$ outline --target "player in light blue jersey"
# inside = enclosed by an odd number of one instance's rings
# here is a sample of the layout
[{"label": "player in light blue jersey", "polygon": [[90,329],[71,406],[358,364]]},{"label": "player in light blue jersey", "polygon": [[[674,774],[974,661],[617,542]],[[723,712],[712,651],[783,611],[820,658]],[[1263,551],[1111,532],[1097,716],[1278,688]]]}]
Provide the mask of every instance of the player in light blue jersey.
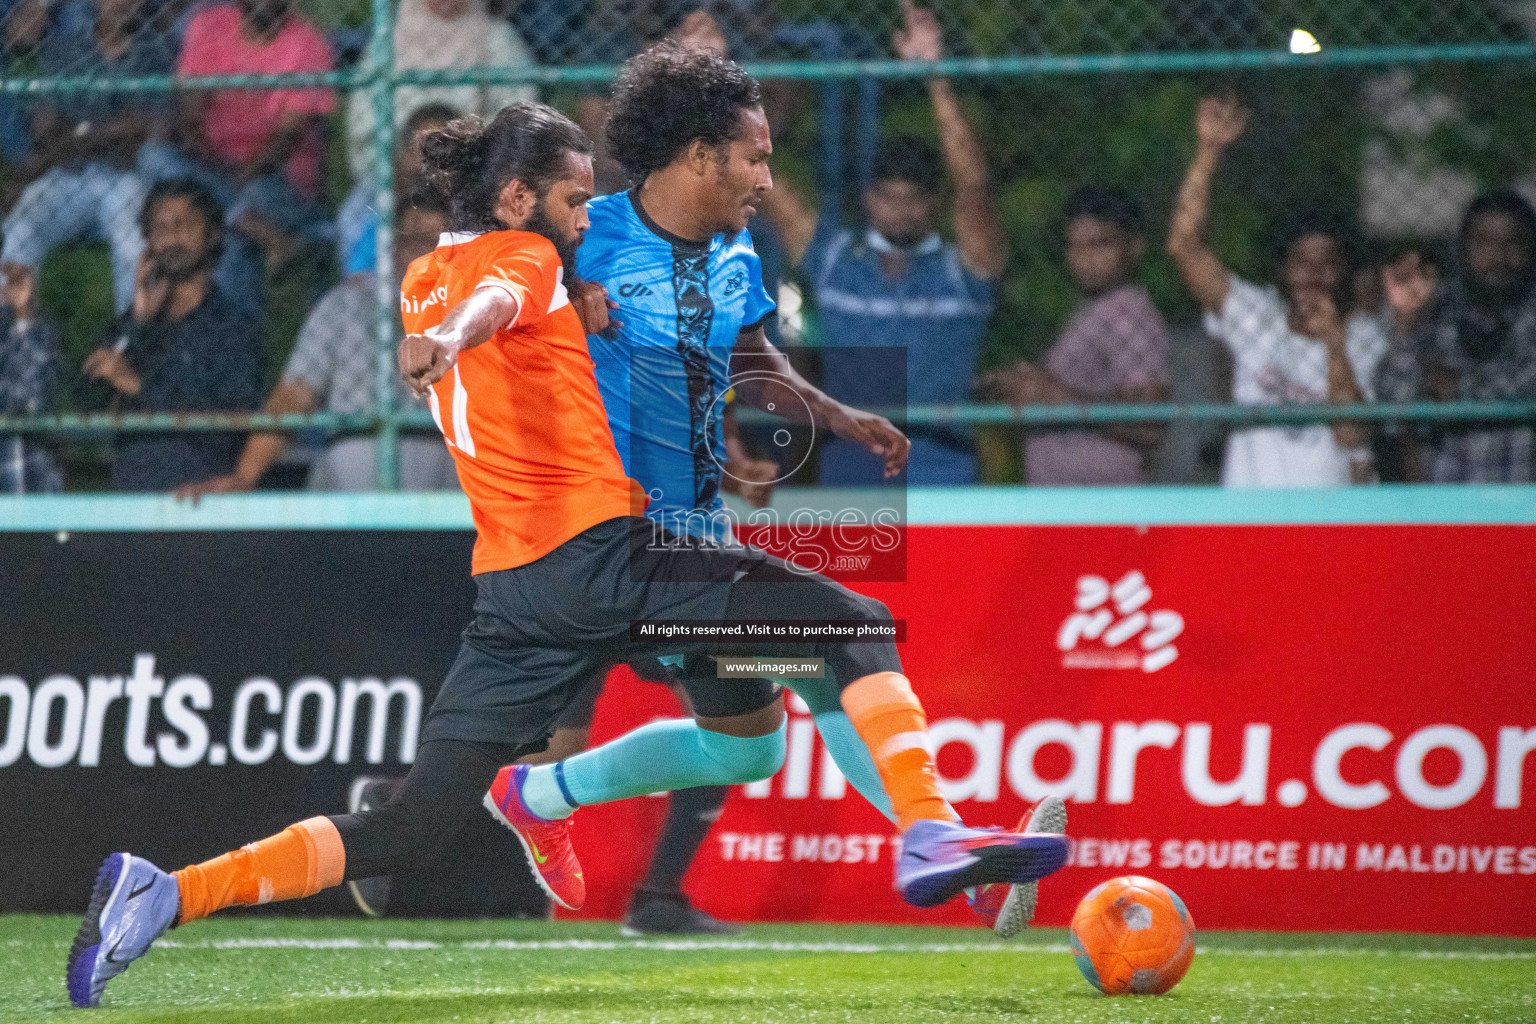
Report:
[{"label": "player in light blue jersey", "polygon": [[589,334],[589,346],[617,447],[630,475],[643,483],[652,501],[646,513],[676,533],[702,533],[722,541],[724,467],[735,453],[727,451],[722,425],[731,389],[731,360],[739,344],[761,347],[760,336],[776,307],[763,285],[761,267],[748,230],[722,231],[696,239],[679,236],[657,223],[646,209],[647,190],[641,187],[596,199],[588,205],[592,225],[578,254],[577,277],[603,289],[602,296],[615,302],[611,324],[599,334]]}]

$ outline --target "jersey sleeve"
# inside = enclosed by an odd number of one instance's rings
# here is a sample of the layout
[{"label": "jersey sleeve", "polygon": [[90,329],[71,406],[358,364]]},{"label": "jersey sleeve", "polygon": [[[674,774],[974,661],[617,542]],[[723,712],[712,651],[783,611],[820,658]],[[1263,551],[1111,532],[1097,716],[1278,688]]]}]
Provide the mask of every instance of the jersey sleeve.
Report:
[{"label": "jersey sleeve", "polygon": [[516,318],[510,326],[521,326],[537,322],[569,302],[563,280],[563,268],[552,244],[541,238],[530,241],[520,237],[487,256],[473,289],[492,288],[501,290],[514,297],[520,303]]},{"label": "jersey sleeve", "polygon": [[744,232],[747,250],[743,257],[748,271],[748,284],[743,319],[743,328],[759,325],[776,311],[777,304],[773,296],[768,293],[763,280],[762,261],[753,248],[750,233]]}]

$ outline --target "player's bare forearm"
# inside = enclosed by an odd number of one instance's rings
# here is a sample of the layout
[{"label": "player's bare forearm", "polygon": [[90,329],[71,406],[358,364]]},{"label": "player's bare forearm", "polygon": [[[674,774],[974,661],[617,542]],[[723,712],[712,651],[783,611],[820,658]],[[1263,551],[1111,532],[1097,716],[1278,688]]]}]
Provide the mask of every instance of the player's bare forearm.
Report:
[{"label": "player's bare forearm", "polygon": [[[910,451],[910,443],[906,436],[883,416],[853,408],[835,400],[807,381],[793,368],[786,356],[768,341],[762,326],[739,333],[732,360],[732,377],[748,376],[735,386],[743,401],[754,407],[764,409],[793,422],[805,422],[807,409],[811,423],[816,427],[828,429],[837,436],[862,445],[883,458],[886,477],[897,475],[905,465]],[[792,390],[802,401],[783,401]],[[776,391],[786,392],[779,401],[773,399]]]},{"label": "player's bare forearm", "polygon": [[520,306],[519,300],[503,288],[483,287],[476,290],[450,312],[439,326],[431,331],[430,335],[444,346],[452,349],[454,355],[482,344],[516,319]]},{"label": "player's bare forearm", "polygon": [[[773,412],[780,417],[793,422],[806,422],[805,409],[811,409],[811,421],[817,425],[825,425],[833,410],[839,404],[802,376],[793,366],[786,355],[769,341],[762,325],[741,331],[732,353],[731,372],[737,394],[751,407]],[[805,403],[776,401],[773,392],[781,389],[794,392]]]},{"label": "player's bare forearm", "polygon": [[423,393],[452,367],[460,353],[484,343],[516,320],[520,307],[519,299],[500,287],[483,287],[477,289],[450,312],[439,325],[422,334],[407,335],[402,341],[398,353],[399,369],[404,380],[418,395]]},{"label": "player's bare forearm", "polygon": [[[792,422],[805,422],[807,409],[811,423],[879,454],[885,464],[885,474],[889,477],[901,472],[913,443],[884,416],[844,405],[801,376],[758,326],[737,335],[736,348],[731,355],[731,376],[754,375],[736,385],[737,392],[748,405],[764,409],[773,404],[773,413]],[[793,390],[802,401],[774,401],[774,390]]]}]

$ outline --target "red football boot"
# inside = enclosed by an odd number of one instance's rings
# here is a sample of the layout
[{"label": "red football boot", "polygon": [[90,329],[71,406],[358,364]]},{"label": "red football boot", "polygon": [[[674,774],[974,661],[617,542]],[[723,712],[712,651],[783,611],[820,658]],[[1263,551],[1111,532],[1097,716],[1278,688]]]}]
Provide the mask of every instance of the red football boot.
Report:
[{"label": "red football boot", "polygon": [[535,879],[550,898],[561,906],[571,910],[581,909],[585,898],[585,885],[582,870],[570,840],[569,819],[549,820],[534,814],[523,801],[520,792],[530,766],[512,765],[501,768],[483,800],[485,808],[516,836],[523,849]]}]

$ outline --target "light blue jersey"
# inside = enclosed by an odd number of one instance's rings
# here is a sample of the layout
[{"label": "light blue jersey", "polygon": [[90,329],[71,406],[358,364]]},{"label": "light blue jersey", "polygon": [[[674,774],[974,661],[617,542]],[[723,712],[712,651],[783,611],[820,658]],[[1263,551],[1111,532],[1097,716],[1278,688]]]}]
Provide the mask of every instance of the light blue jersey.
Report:
[{"label": "light blue jersey", "polygon": [[619,308],[611,314],[620,325],[611,337],[589,336],[588,343],[614,440],[627,472],[652,498],[646,514],[679,532],[703,533],[709,516],[724,505],[719,492],[725,457],[722,418],[730,384],[730,357],[740,331],[763,320],[776,309],[762,282],[761,264],[746,230],[733,236],[717,234],[705,245],[675,236],[649,220],[630,191],[593,199],[588,206],[591,225],[577,253],[577,277],[602,284]]}]

